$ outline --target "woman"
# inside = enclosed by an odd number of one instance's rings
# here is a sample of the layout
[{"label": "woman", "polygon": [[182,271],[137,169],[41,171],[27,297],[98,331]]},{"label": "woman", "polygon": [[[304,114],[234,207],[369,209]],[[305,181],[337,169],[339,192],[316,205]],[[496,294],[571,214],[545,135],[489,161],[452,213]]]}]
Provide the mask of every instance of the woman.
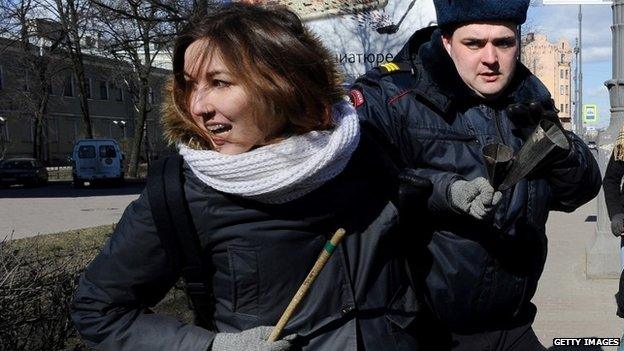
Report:
[{"label": "woman", "polygon": [[[371,139],[360,130],[354,109],[345,101],[331,56],[290,10],[268,9],[232,3],[193,24],[177,39],[173,61],[173,80],[164,120],[165,134],[184,158],[184,191],[205,257],[214,271],[209,279],[214,297],[214,320],[217,330],[207,330],[149,312],[181,274],[168,267],[145,193],[128,207],[108,243],[84,272],[74,300],[72,318],[85,341],[92,347],[109,350],[353,350],[416,349],[414,339],[404,330],[414,318],[417,305],[399,254],[396,209],[389,201],[394,185],[383,164],[385,160]],[[273,344],[264,340],[312,266],[326,241],[326,236],[342,226],[349,235],[336,250],[281,335],[295,335]]]}]

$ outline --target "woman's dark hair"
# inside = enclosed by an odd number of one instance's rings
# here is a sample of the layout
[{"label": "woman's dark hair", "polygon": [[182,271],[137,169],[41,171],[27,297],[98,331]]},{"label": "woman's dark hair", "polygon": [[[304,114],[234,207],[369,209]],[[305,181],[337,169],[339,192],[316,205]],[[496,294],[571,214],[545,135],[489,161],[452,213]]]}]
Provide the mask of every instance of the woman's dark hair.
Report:
[{"label": "woman's dark hair", "polygon": [[[209,14],[191,21],[176,41],[173,57],[173,78],[171,93],[176,110],[188,120],[188,88],[184,76],[184,59],[187,48],[197,40],[206,40],[206,52],[197,64],[209,58],[207,53],[216,49],[231,72],[241,83],[252,100],[253,106],[257,106],[255,116],[262,129],[268,118],[286,122],[285,134],[298,134],[332,128],[331,106],[342,98],[344,92],[340,84],[341,79],[330,53],[315,36],[304,27],[296,14],[284,7],[267,7],[238,3],[231,3],[217,7]],[[197,126],[193,126],[199,137],[205,138],[205,133]]]}]

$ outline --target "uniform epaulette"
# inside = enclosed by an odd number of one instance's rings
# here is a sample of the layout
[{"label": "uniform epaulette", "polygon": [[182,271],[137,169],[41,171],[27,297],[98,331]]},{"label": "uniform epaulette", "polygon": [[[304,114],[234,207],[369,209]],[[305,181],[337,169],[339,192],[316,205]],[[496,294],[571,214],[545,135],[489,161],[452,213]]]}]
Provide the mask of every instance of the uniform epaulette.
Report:
[{"label": "uniform epaulette", "polygon": [[379,70],[382,75],[393,74],[399,72],[411,72],[413,71],[410,63],[409,62],[399,61],[396,62],[394,61],[377,66]]}]

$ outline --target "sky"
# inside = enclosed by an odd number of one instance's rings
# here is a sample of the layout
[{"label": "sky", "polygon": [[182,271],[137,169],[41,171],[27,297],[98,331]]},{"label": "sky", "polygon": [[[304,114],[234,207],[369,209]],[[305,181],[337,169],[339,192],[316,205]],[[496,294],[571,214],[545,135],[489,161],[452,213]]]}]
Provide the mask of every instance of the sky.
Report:
[{"label": "sky", "polygon": [[[603,82],[612,78],[612,43],[611,26],[613,22],[611,5],[582,5],[582,36],[583,104],[598,104],[599,121],[597,127],[607,127],[609,122],[610,108],[608,91]],[[578,34],[578,15],[579,9],[578,5],[541,5],[541,0],[538,5],[529,7],[527,21],[523,27],[523,34],[529,31],[534,31],[546,35],[550,42],[555,42],[561,38],[566,39],[573,48]],[[572,67],[574,71],[575,64],[573,61]]]}]

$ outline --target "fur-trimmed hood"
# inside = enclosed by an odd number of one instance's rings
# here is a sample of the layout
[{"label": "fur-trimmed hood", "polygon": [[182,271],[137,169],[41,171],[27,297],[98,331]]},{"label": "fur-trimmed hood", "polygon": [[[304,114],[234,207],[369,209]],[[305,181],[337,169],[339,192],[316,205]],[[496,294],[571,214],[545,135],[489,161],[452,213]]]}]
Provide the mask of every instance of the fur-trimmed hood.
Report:
[{"label": "fur-trimmed hood", "polygon": [[176,105],[175,102],[173,88],[173,76],[166,83],[165,87],[164,102],[162,105],[160,122],[163,129],[164,138],[168,145],[173,146],[180,144],[184,144],[194,149],[207,149],[211,146],[195,131],[195,127],[192,123]]}]

